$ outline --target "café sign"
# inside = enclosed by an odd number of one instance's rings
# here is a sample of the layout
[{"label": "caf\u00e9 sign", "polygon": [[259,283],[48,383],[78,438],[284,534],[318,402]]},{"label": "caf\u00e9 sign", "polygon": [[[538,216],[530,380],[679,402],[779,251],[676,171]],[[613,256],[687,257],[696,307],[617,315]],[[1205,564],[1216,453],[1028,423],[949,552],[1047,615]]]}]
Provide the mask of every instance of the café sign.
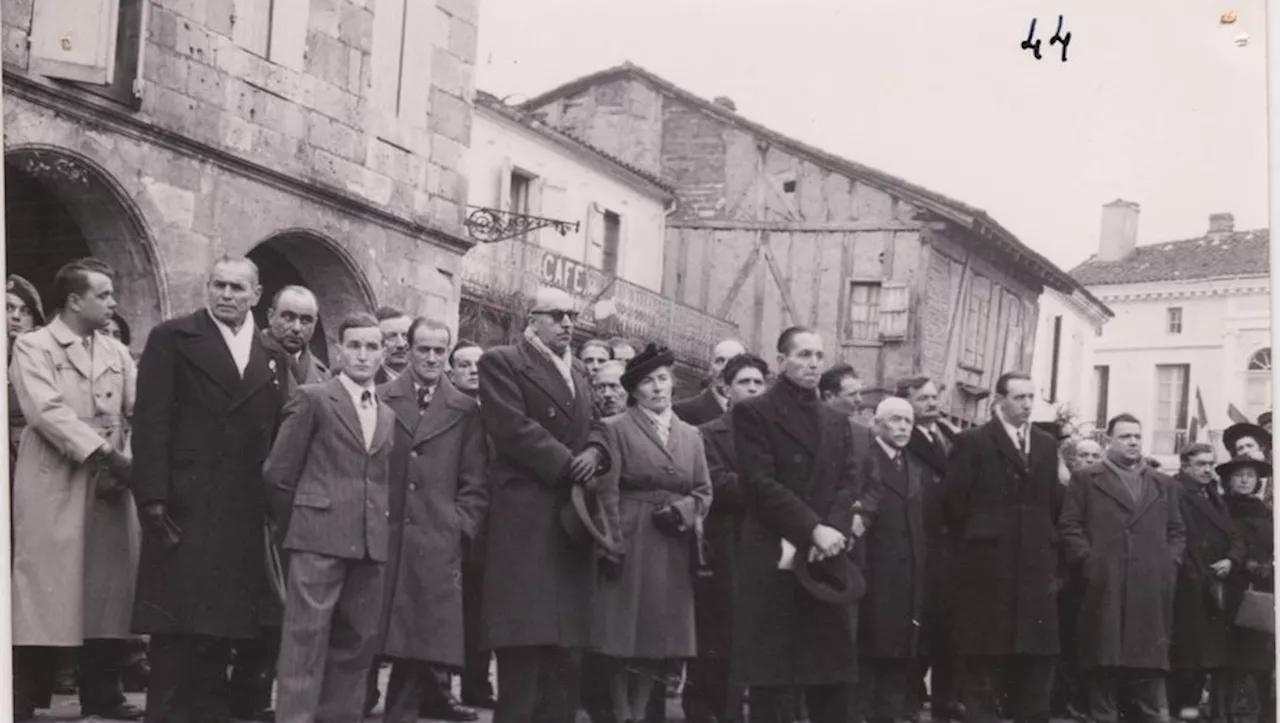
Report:
[{"label": "caf\u00e9 sign", "polygon": [[561,289],[577,297],[588,299],[597,295],[604,286],[604,277],[601,271],[569,258],[550,252],[544,252],[539,263],[539,274],[541,282],[546,285]]}]

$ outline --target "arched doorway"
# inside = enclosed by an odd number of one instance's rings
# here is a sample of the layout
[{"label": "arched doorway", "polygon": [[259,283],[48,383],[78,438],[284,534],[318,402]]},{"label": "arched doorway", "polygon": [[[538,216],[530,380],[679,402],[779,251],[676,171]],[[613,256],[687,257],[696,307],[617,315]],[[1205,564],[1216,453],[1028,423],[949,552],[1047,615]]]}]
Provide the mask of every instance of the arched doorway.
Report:
[{"label": "arched doorway", "polygon": [[358,311],[371,311],[375,301],[370,285],[351,257],[336,243],[313,232],[304,230],[293,230],[280,233],[256,245],[247,255],[259,266],[263,292],[261,300],[254,310],[255,323],[265,329],[270,301],[283,286],[301,285],[313,290],[319,302],[320,310],[316,333],[311,342],[311,352],[325,364],[330,364],[329,349],[336,340],[333,336],[345,315]]},{"label": "arched doorway", "polygon": [[49,298],[55,273],[64,263],[86,256],[95,256],[115,268],[118,311],[132,329],[134,350],[140,350],[149,330],[168,316],[168,301],[156,256],[142,217],[111,176],[87,159],[61,149],[29,146],[8,150],[5,155],[5,214],[7,270],[28,279],[40,293],[47,317],[52,314]]}]

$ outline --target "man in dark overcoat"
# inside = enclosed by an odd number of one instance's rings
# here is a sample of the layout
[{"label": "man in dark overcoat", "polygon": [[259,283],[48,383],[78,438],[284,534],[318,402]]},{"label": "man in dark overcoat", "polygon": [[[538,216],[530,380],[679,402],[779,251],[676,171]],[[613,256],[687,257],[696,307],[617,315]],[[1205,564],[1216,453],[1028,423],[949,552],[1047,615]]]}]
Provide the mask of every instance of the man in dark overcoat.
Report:
[{"label": "man in dark overcoat", "polygon": [[1028,423],[1035,396],[1035,385],[1025,373],[1008,372],[996,380],[993,418],[987,423],[956,435],[945,485],[945,517],[955,539],[955,589],[954,638],[957,653],[964,657],[963,696],[969,722],[992,723],[1001,717],[998,690],[1007,698],[1009,716],[1018,721],[1048,721],[1055,656],[1060,652],[1056,594],[1059,583],[1059,549],[1056,525],[1064,491],[1058,477],[1058,453],[1054,437]]},{"label": "man in dark overcoat", "polygon": [[689,424],[696,426],[703,425],[721,417],[727,409],[730,401],[722,379],[722,373],[728,361],[735,356],[745,353],[745,348],[738,340],[728,339],[717,344],[713,351],[713,357],[705,388],[698,394],[674,404],[672,408],[677,417]]},{"label": "man in dark overcoat", "polygon": [[765,390],[768,373],[768,364],[758,356],[744,353],[735,356],[724,365],[720,379],[730,404],[730,411],[700,427],[714,493],[711,509],[704,523],[703,535],[709,560],[709,575],[701,575],[695,583],[695,611],[698,642],[698,658],[690,662],[682,702],[686,718],[692,723],[711,721],[726,723],[742,720],[744,689],[730,682],[730,666],[735,573],[738,540],[744,511],[739,480],[740,474],[735,451],[732,405],[757,396]]},{"label": "man in dark overcoat", "polygon": [[287,359],[264,348],[249,313],[261,294],[256,266],[246,258],[223,258],[215,263],[208,278],[208,308],[160,324],[150,333],[140,361],[137,401],[134,414],[134,491],[144,532],[133,618],[134,633],[150,635],[151,674],[147,692],[147,721],[229,721],[225,686],[232,641],[259,636],[263,600],[267,592],[266,505],[262,469],[293,383]]},{"label": "man in dark overcoat", "polygon": [[862,542],[867,595],[861,602],[859,612],[860,691],[859,697],[869,723],[890,723],[913,715],[911,692],[925,647],[922,622],[925,596],[927,555],[924,519],[925,479],[921,463],[909,459],[904,450],[915,428],[912,404],[899,397],[888,397],[878,405],[875,419],[876,445],[872,453],[874,477],[883,491],[873,521]]},{"label": "man in dark overcoat", "polygon": [[1180,511],[1186,530],[1185,556],[1179,568],[1175,591],[1170,659],[1172,671],[1168,687],[1168,702],[1171,715],[1197,710],[1207,679],[1212,681],[1212,703],[1216,713],[1213,719],[1223,719],[1230,711],[1230,687],[1226,670],[1228,637],[1232,622],[1226,611],[1225,582],[1228,576],[1243,564],[1244,543],[1216,486],[1213,473],[1216,457],[1208,444],[1191,444],[1180,453],[1181,468],[1175,479],[1180,488]]},{"label": "man in dark overcoat", "polygon": [[1168,651],[1177,570],[1186,544],[1176,482],[1146,466],[1142,454],[1142,425],[1133,415],[1123,414],[1111,419],[1106,430],[1111,441],[1103,461],[1072,473],[1059,525],[1068,564],[1079,565],[1084,583],[1083,602],[1079,612],[1078,635],[1080,668],[1089,678],[1090,718],[1101,723],[1114,723],[1118,720],[1117,695],[1121,689],[1146,719],[1153,720],[1164,715],[1164,673],[1170,668]]},{"label": "man in dark overcoat", "polygon": [[379,395],[396,416],[395,446],[390,461],[390,541],[387,568],[382,654],[394,661],[387,694],[386,722],[416,721],[425,696],[437,704],[442,695],[438,673],[461,669],[465,663],[463,614],[462,565],[466,543],[480,527],[488,502],[485,483],[486,443],[477,402],[454,387],[444,374],[451,345],[451,330],[442,322],[421,318],[410,325],[409,367],[398,379],[379,388]]},{"label": "man in dark overcoat", "polygon": [[857,679],[857,605],[842,606],[824,602],[806,593],[790,570],[781,569],[787,542],[796,554],[823,559],[846,553],[852,531],[854,505],[863,492],[851,443],[850,420],[821,403],[816,392],[824,353],[821,335],[797,326],[784,331],[778,342],[780,376],[769,392],[733,406],[734,443],[746,513],[740,539],[734,617],[732,670],[734,682],[749,686],[752,721],[782,721],[795,687],[804,697],[812,723],[844,722],[848,714],[848,689]]},{"label": "man in dark overcoat", "polygon": [[568,723],[575,715],[579,690],[577,652],[588,643],[593,577],[592,546],[576,544],[560,524],[560,511],[570,500],[571,486],[592,480],[605,460],[602,450],[588,444],[594,422],[590,389],[582,363],[572,357],[569,346],[577,313],[571,296],[555,290],[542,288],[533,301],[524,338],[516,345],[492,348],[480,358],[481,417],[497,453],[490,467],[490,509],[486,547],[483,617],[486,642],[497,654],[499,695],[494,719],[496,723],[529,723],[536,708],[547,713],[553,723]]}]

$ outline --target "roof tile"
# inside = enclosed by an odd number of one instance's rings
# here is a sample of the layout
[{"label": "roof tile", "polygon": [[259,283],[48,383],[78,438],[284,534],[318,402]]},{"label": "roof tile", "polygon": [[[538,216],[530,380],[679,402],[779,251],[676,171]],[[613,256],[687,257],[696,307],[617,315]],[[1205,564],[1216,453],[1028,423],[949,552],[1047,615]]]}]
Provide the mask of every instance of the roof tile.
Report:
[{"label": "roof tile", "polygon": [[1137,247],[1130,255],[1119,261],[1100,261],[1094,255],[1069,273],[1082,285],[1093,286],[1235,277],[1266,276],[1269,272],[1269,229],[1261,229],[1209,235],[1193,239],[1152,244]]}]

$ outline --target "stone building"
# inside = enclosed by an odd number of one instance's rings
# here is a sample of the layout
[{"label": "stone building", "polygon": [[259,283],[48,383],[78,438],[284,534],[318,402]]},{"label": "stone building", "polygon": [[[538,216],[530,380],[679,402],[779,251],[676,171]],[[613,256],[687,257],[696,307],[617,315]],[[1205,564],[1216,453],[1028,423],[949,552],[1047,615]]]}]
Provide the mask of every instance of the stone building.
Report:
[{"label": "stone building", "polygon": [[1083,407],[1087,418],[1101,425],[1110,417],[1126,411],[1147,422],[1147,453],[1176,466],[1176,453],[1192,438],[1193,420],[1198,420],[1198,441],[1213,443],[1220,457],[1228,454],[1220,445],[1221,432],[1233,422],[1231,409],[1252,421],[1272,407],[1271,339],[1271,294],[1268,229],[1236,230],[1230,213],[1212,214],[1205,234],[1191,239],[1136,245],[1139,204],[1118,200],[1103,206],[1102,230],[1097,253],[1070,273],[1115,312],[1115,318],[1101,330],[1093,345],[1090,393]]},{"label": "stone building", "polygon": [[[472,244],[461,229],[467,187],[461,168],[470,130],[477,29],[477,0],[306,0],[3,0],[3,33],[7,265],[47,294],[56,268],[71,258],[93,254],[119,269],[120,312],[132,328],[136,349],[157,322],[202,306],[205,271],[222,254],[247,254],[262,267],[265,306],[274,290],[287,283],[305,283],[317,291],[329,341],[342,314],[387,303],[457,321],[460,259]],[[317,334],[316,351],[326,358],[325,334]]]},{"label": "stone building", "polygon": [[983,419],[995,380],[1004,370],[1029,368],[1037,319],[1036,300],[1046,285],[1068,294],[1077,286],[1068,276],[982,211],[896,177],[818,149],[744,118],[728,98],[708,101],[630,63],[576,79],[529,100],[523,107],[563,130],[675,185],[678,207],[669,218],[664,251],[662,294],[737,324],[749,349],[772,359],[777,335],[793,323],[814,326],[826,336],[829,359],[849,361],[880,393],[904,376],[925,373],[945,384],[951,415],[962,424]]}]

